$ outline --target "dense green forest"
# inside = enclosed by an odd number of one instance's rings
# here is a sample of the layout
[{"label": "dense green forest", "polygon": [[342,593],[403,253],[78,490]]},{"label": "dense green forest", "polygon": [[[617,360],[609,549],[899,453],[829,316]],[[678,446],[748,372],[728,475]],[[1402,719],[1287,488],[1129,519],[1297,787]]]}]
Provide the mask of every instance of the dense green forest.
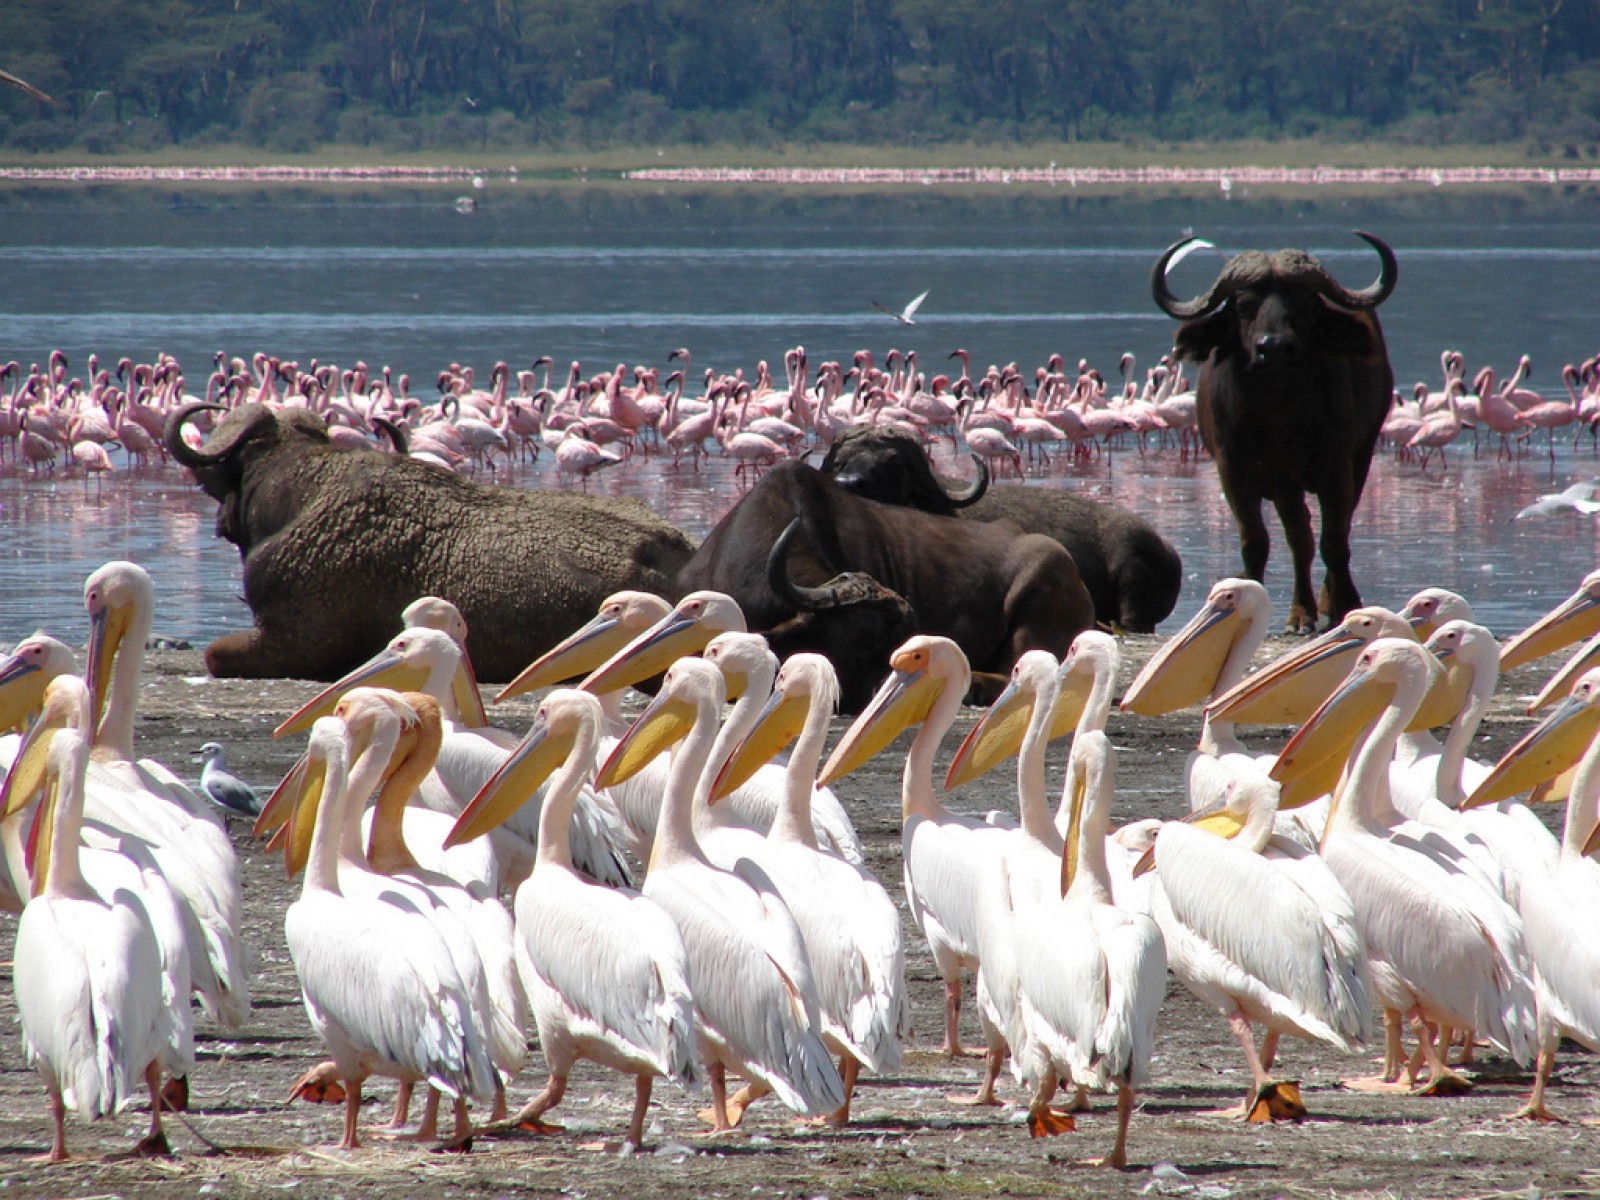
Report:
[{"label": "dense green forest", "polygon": [[50,94],[55,106],[0,88],[0,144],[13,150],[135,153],[226,144],[297,153],[333,143],[385,151],[553,149],[607,145],[897,143],[1305,138],[1418,144],[1528,142],[1571,156],[1600,153],[1600,0],[559,0],[0,0],[0,65]]}]

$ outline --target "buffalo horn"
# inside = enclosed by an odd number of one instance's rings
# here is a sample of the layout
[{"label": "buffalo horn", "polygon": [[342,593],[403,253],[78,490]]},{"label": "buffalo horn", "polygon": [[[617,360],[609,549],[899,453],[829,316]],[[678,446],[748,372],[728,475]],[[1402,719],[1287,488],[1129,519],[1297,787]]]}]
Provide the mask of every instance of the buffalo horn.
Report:
[{"label": "buffalo horn", "polygon": [[1371,310],[1381,304],[1392,292],[1398,280],[1398,266],[1395,254],[1387,244],[1375,236],[1356,229],[1355,234],[1370,244],[1380,257],[1380,272],[1376,281],[1367,288],[1356,291],[1347,290],[1329,275],[1324,274],[1321,290],[1324,295],[1340,307],[1355,311]]},{"label": "buffalo horn", "polygon": [[787,567],[788,550],[802,523],[797,516],[789,524],[773,545],[767,558],[767,580],[776,598],[800,612],[815,612],[835,607],[841,599],[832,588],[825,587],[813,587],[797,584],[790,578]]},{"label": "buffalo horn", "polygon": [[388,438],[396,454],[402,456],[409,456],[409,439],[404,429],[389,419],[375,416],[371,420]]},{"label": "buffalo horn", "polygon": [[945,488],[945,492],[951,503],[957,508],[967,507],[975,503],[986,493],[990,480],[990,476],[985,463],[978,455],[972,454],[972,458],[977,470],[977,479],[966,488],[957,490]]},{"label": "buffalo horn", "polygon": [[1176,241],[1164,251],[1152,268],[1150,279],[1153,299],[1159,308],[1174,319],[1186,321],[1208,313],[1227,296],[1217,294],[1224,276],[1219,276],[1205,294],[1187,302],[1179,300],[1172,292],[1167,282],[1167,273],[1173,262],[1191,249],[1211,245],[1191,236]]},{"label": "buffalo horn", "polygon": [[222,405],[208,402],[184,405],[170,414],[166,420],[163,432],[165,444],[175,461],[194,470],[213,465],[228,455],[240,441],[251,434],[262,421],[272,422],[275,418],[269,409],[260,406],[258,415],[242,425],[225,441],[213,436],[202,449],[193,449],[182,439],[183,426],[199,411],[229,411]]}]

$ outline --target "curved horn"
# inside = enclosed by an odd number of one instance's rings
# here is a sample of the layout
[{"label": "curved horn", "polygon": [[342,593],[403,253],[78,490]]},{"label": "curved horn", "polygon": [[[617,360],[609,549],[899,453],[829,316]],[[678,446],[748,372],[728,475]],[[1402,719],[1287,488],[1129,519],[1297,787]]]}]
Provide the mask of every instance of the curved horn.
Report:
[{"label": "curved horn", "polygon": [[1357,311],[1371,310],[1381,304],[1392,292],[1398,280],[1398,264],[1394,252],[1384,241],[1363,231],[1355,230],[1355,234],[1373,247],[1380,257],[1380,271],[1377,280],[1366,288],[1356,291],[1347,290],[1329,275],[1324,275],[1323,294],[1341,307]]},{"label": "curved horn", "polygon": [[795,517],[771,547],[767,561],[767,583],[779,601],[792,607],[798,612],[813,612],[835,607],[840,600],[830,588],[819,588],[796,584],[790,577],[787,568],[788,549],[802,525],[801,518]]},{"label": "curved horn", "polygon": [[370,419],[388,438],[396,455],[403,456],[409,455],[409,440],[405,430],[394,422],[385,417],[374,417]]},{"label": "curved horn", "polygon": [[1166,276],[1170,266],[1192,249],[1210,245],[1201,239],[1191,236],[1176,241],[1164,251],[1152,268],[1150,278],[1153,300],[1162,311],[1177,320],[1189,320],[1212,311],[1223,297],[1217,295],[1223,276],[1219,275],[1217,279],[1206,293],[1188,302],[1178,300],[1168,286]]},{"label": "curved horn", "polygon": [[971,456],[977,470],[977,479],[966,488],[958,490],[944,488],[945,493],[955,508],[964,508],[976,503],[986,492],[990,482],[990,476],[985,462],[976,453]]},{"label": "curved horn", "polygon": [[[233,437],[220,444],[214,437],[203,450],[192,449],[182,438],[183,426],[199,411],[229,411],[224,405],[206,402],[186,404],[168,415],[163,428],[163,439],[172,457],[182,465],[197,470],[214,464],[231,452],[238,440],[255,429],[256,421],[251,421]],[[264,408],[260,411],[270,420],[271,412]]]}]

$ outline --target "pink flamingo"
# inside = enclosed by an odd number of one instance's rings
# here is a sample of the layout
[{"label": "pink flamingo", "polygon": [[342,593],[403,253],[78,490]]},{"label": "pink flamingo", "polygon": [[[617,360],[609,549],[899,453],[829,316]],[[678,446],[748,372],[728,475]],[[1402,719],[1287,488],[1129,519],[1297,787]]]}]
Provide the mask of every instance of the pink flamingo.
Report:
[{"label": "pink flamingo", "polygon": [[1464,427],[1457,405],[1456,393],[1464,389],[1464,383],[1457,378],[1445,392],[1445,411],[1433,413],[1427,417],[1406,444],[1407,448],[1421,450],[1422,467],[1426,469],[1433,450],[1438,449],[1442,467],[1448,467],[1445,448],[1459,437]]},{"label": "pink flamingo", "polygon": [[585,422],[580,421],[567,426],[562,439],[555,452],[558,475],[577,475],[586,491],[588,477],[595,471],[616,465],[622,461],[622,456],[603,450],[600,445],[588,438],[588,430]]}]

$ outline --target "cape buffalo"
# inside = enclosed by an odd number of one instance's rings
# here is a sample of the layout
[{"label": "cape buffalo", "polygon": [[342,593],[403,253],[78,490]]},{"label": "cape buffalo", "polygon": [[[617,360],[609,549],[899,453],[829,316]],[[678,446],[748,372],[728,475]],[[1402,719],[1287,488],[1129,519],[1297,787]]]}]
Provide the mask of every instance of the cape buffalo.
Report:
[{"label": "cape buffalo", "polygon": [[1366,289],[1352,292],[1335,281],[1315,258],[1302,250],[1245,251],[1229,261],[1206,293],[1188,302],[1177,300],[1165,280],[1169,264],[1197,241],[1187,237],[1165,250],[1151,270],[1151,287],[1156,305],[1179,322],[1174,352],[1200,364],[1197,385],[1198,420],[1203,441],[1217,463],[1222,486],[1238,525],[1245,575],[1263,580],[1270,539],[1260,510],[1263,500],[1272,502],[1283,524],[1293,555],[1294,589],[1287,625],[1296,631],[1315,628],[1320,605],[1312,587],[1313,533],[1304,493],[1316,494],[1321,512],[1321,554],[1326,570],[1323,607],[1335,623],[1362,602],[1350,572],[1349,531],[1380,429],[1391,402],[1394,379],[1375,310],[1391,293],[1399,276],[1395,255],[1379,238],[1357,231],[1380,255],[1380,277]]}]

